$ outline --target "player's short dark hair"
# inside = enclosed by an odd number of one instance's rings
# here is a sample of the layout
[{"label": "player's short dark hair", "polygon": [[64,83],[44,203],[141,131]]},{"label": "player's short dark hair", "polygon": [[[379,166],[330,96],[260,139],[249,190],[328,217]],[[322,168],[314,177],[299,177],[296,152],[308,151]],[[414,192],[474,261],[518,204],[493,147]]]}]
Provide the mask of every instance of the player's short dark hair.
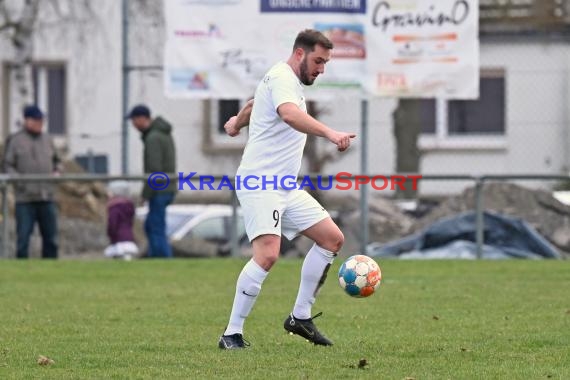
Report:
[{"label": "player's short dark hair", "polygon": [[333,49],[333,43],[325,36],[319,31],[312,29],[305,29],[298,34],[296,38],[293,46],[293,50],[298,48],[302,48],[306,52],[310,52],[314,51],[315,45],[319,45],[326,49]]}]

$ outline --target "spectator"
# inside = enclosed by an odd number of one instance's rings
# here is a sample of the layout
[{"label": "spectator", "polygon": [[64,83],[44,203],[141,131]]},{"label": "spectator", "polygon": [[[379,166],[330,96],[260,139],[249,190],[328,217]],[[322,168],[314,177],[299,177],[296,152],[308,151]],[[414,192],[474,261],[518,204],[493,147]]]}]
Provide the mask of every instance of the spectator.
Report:
[{"label": "spectator", "polygon": [[137,255],[139,251],[134,239],[133,226],[135,214],[135,206],[133,201],[129,197],[129,187],[127,182],[123,181],[113,181],[108,185],[109,201],[107,205],[108,220],[107,227],[107,232],[111,245],[106,248],[104,253],[106,257],[117,258],[122,258],[126,260],[131,260],[132,256]]},{"label": "spectator", "polygon": [[[54,259],[58,258],[57,229],[57,212],[54,200],[54,183],[26,182],[19,182],[14,185],[16,204],[15,210],[16,218],[17,246],[17,259],[28,258],[30,237],[37,221],[42,238],[42,257]],[[48,174],[59,175],[61,168],[61,163],[49,135],[42,132],[44,119],[44,113],[35,105],[25,106],[23,113],[24,121],[24,129],[11,135],[5,143],[4,171],[9,174]]]},{"label": "spectator", "polygon": [[[144,172],[149,175],[159,172],[167,174],[175,172],[175,145],[171,134],[172,126],[160,116],[152,119],[150,109],[145,105],[136,105],[131,111],[127,117],[141,134],[144,146],[143,163]],[[166,234],[166,207],[173,202],[177,190],[176,181],[172,181],[168,184],[164,182],[156,181],[151,182],[156,186],[152,187],[145,181],[142,197],[148,201],[148,212],[145,222],[145,231],[148,241],[148,257],[172,257],[172,250]]]}]

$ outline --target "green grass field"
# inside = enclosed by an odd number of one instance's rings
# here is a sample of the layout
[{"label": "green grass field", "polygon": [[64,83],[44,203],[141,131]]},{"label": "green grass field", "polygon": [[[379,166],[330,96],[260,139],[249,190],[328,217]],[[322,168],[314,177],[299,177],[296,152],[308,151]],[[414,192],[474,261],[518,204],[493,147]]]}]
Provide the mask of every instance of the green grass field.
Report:
[{"label": "green grass field", "polygon": [[[297,336],[288,336],[281,326],[295,299],[301,264],[300,260],[282,260],[274,267],[246,324],[245,336],[252,344],[247,350],[226,352],[217,349],[217,340],[227,321],[233,297],[235,280],[245,261],[228,259],[209,260],[137,261],[130,262],[108,261],[0,261],[0,379],[123,379],[279,378],[296,379],[367,378],[378,379],[570,379],[570,261],[380,261],[384,278],[379,292],[368,299],[355,299],[343,294],[335,276],[341,261],[336,262],[313,310],[325,312],[315,323],[336,344],[332,347],[315,347]],[[43,366],[36,364],[39,354],[54,359],[54,364]],[[357,363],[366,358],[367,365],[361,369]]]}]

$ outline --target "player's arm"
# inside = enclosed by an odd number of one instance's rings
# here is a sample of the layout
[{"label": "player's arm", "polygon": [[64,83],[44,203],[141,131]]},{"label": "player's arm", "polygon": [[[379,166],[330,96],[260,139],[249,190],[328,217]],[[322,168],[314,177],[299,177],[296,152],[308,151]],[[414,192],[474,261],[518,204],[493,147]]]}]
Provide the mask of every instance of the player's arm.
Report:
[{"label": "player's arm", "polygon": [[233,116],[225,123],[224,128],[227,134],[233,137],[239,134],[241,129],[249,124],[252,110],[253,106],[253,99],[250,99],[245,105],[238,113],[236,116]]},{"label": "player's arm", "polygon": [[356,134],[335,131],[306,113],[293,103],[287,102],[278,106],[277,111],[284,122],[291,126],[293,128],[301,132],[326,138],[337,146],[339,151],[345,151],[350,145],[350,139],[356,137]]}]

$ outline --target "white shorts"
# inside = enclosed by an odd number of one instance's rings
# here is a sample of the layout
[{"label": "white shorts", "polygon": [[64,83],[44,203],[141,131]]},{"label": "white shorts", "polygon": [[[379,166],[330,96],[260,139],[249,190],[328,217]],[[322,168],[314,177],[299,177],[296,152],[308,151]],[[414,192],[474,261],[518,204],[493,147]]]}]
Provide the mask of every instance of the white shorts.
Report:
[{"label": "white shorts", "polygon": [[242,190],[236,192],[241,205],[246,232],[250,241],[263,234],[282,235],[291,240],[300,233],[329,216],[328,212],[310,195],[305,190],[262,190],[258,191]]}]

